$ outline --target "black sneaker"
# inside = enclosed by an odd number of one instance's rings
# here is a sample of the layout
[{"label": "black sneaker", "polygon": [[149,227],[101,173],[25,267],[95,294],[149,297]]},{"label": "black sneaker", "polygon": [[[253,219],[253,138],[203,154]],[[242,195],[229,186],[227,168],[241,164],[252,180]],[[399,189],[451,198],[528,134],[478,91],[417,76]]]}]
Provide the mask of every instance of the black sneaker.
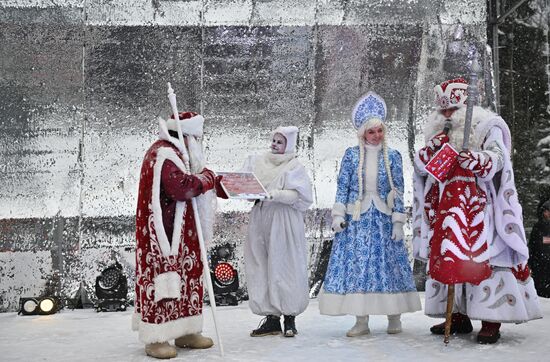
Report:
[{"label": "black sneaker", "polygon": [[270,335],[277,335],[282,333],[280,322],[280,316],[269,315],[261,320],[259,327],[251,332],[250,335],[252,337],[258,337]]},{"label": "black sneaker", "polygon": [[284,336],[287,337],[293,337],[298,333],[295,326],[295,316],[285,315],[284,318]]}]

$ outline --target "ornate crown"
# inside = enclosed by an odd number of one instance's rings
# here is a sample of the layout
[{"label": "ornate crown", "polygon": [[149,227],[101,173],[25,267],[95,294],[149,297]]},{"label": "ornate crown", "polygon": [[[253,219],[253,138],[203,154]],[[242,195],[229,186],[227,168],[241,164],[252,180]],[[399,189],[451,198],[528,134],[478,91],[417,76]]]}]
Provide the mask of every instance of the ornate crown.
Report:
[{"label": "ornate crown", "polygon": [[387,108],[384,99],[374,92],[370,91],[358,101],[355,106],[352,113],[352,121],[355,128],[358,129],[369,120],[373,118],[377,118],[384,122],[387,114]]}]

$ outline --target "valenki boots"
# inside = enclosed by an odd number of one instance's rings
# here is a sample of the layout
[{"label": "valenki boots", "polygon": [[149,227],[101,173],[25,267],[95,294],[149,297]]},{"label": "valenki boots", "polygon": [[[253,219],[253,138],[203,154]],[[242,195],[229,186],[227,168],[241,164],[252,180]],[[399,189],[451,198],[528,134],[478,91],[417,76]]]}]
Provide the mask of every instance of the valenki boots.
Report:
[{"label": "valenki boots", "polygon": [[282,333],[280,322],[280,316],[268,315],[260,322],[260,326],[256,329],[251,332],[250,335],[252,337],[258,337],[270,335],[277,335]]},{"label": "valenki boots", "polygon": [[175,340],[175,345],[180,348],[201,349],[205,349],[209,348],[213,346],[213,342],[211,338],[207,337],[201,335],[201,333],[197,333],[195,334],[191,334],[185,335],[176,339]]},{"label": "valenki boots", "polygon": [[[452,315],[451,330],[451,334],[457,333],[458,334],[466,334],[472,332],[473,328],[470,320],[468,316],[463,314],[457,313],[453,313]],[[445,323],[444,321],[443,323],[435,325],[430,328],[431,333],[438,335],[444,335]]]},{"label": "valenki boots", "polygon": [[388,315],[388,322],[387,333],[390,334],[394,334],[401,333],[402,331],[402,327],[400,319],[400,314],[396,314],[398,315]]},{"label": "valenki boots", "polygon": [[162,343],[153,343],[145,345],[145,351],[147,355],[159,359],[168,359],[173,358],[177,356],[177,351],[175,347],[170,345],[167,341]]},{"label": "valenki boots", "polygon": [[482,327],[480,331],[477,336],[478,343],[483,344],[492,344],[497,342],[500,337],[499,328],[500,330],[501,323],[497,323],[482,321]]},{"label": "valenki boots", "polygon": [[354,326],[349,330],[347,331],[346,336],[349,337],[354,337],[369,334],[370,330],[368,326],[369,317],[368,315],[366,316],[356,316],[356,322]]}]

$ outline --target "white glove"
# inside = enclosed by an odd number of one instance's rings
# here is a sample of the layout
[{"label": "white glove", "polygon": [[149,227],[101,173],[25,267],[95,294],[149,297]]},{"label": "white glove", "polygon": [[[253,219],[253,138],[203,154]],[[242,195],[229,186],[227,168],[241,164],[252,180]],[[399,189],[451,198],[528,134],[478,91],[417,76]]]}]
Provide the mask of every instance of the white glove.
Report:
[{"label": "white glove", "polygon": [[399,222],[395,222],[393,223],[391,239],[394,240],[400,240],[404,239],[404,227],[403,223]]},{"label": "white glove", "polygon": [[342,232],[344,228],[342,226],[343,223],[345,223],[345,219],[343,217],[339,216],[333,216],[332,224],[331,226],[332,230],[336,233]]}]

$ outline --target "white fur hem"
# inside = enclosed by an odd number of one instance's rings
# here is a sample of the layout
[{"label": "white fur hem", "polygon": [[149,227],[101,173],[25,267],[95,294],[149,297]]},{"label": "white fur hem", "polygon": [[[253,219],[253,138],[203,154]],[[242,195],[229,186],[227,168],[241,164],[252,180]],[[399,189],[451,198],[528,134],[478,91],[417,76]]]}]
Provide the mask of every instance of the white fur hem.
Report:
[{"label": "white fur hem", "polygon": [[368,293],[338,294],[326,293],[323,288],[319,294],[319,308],[321,314],[334,316],[347,315],[363,316],[366,315],[390,315],[399,314],[421,310],[421,303],[417,292],[391,293]]},{"label": "white fur hem", "polygon": [[[524,282],[518,281],[509,269],[507,270],[495,270],[490,278],[483,281],[478,286],[467,283],[456,285],[455,290],[454,310],[468,315],[470,319],[506,323],[522,323],[530,320],[542,318],[542,314],[532,278],[528,279]],[[432,279],[427,279],[426,286],[425,314],[431,317],[444,317],[447,297],[447,286]]]},{"label": "white fur hem", "polygon": [[396,223],[396,222],[405,224],[406,220],[406,214],[397,212],[393,212],[392,215],[392,223]]},{"label": "white fur hem", "polygon": [[131,326],[131,330],[134,331],[138,331],[139,329],[139,324],[141,320],[141,316],[140,313],[134,312],[132,316]]},{"label": "white fur hem", "polygon": [[154,277],[153,281],[155,288],[155,294],[154,301],[157,302],[163,299],[168,298],[172,298],[181,299],[181,279],[180,275],[176,272],[165,272]]},{"label": "white fur hem", "polygon": [[157,324],[149,323],[142,321],[139,314],[135,313],[137,321],[135,322],[136,328],[133,330],[137,330],[139,334],[139,340],[145,344],[166,342],[179,337],[189,334],[193,334],[202,332],[202,327],[203,323],[202,319],[202,315],[191,316],[175,320]]}]

